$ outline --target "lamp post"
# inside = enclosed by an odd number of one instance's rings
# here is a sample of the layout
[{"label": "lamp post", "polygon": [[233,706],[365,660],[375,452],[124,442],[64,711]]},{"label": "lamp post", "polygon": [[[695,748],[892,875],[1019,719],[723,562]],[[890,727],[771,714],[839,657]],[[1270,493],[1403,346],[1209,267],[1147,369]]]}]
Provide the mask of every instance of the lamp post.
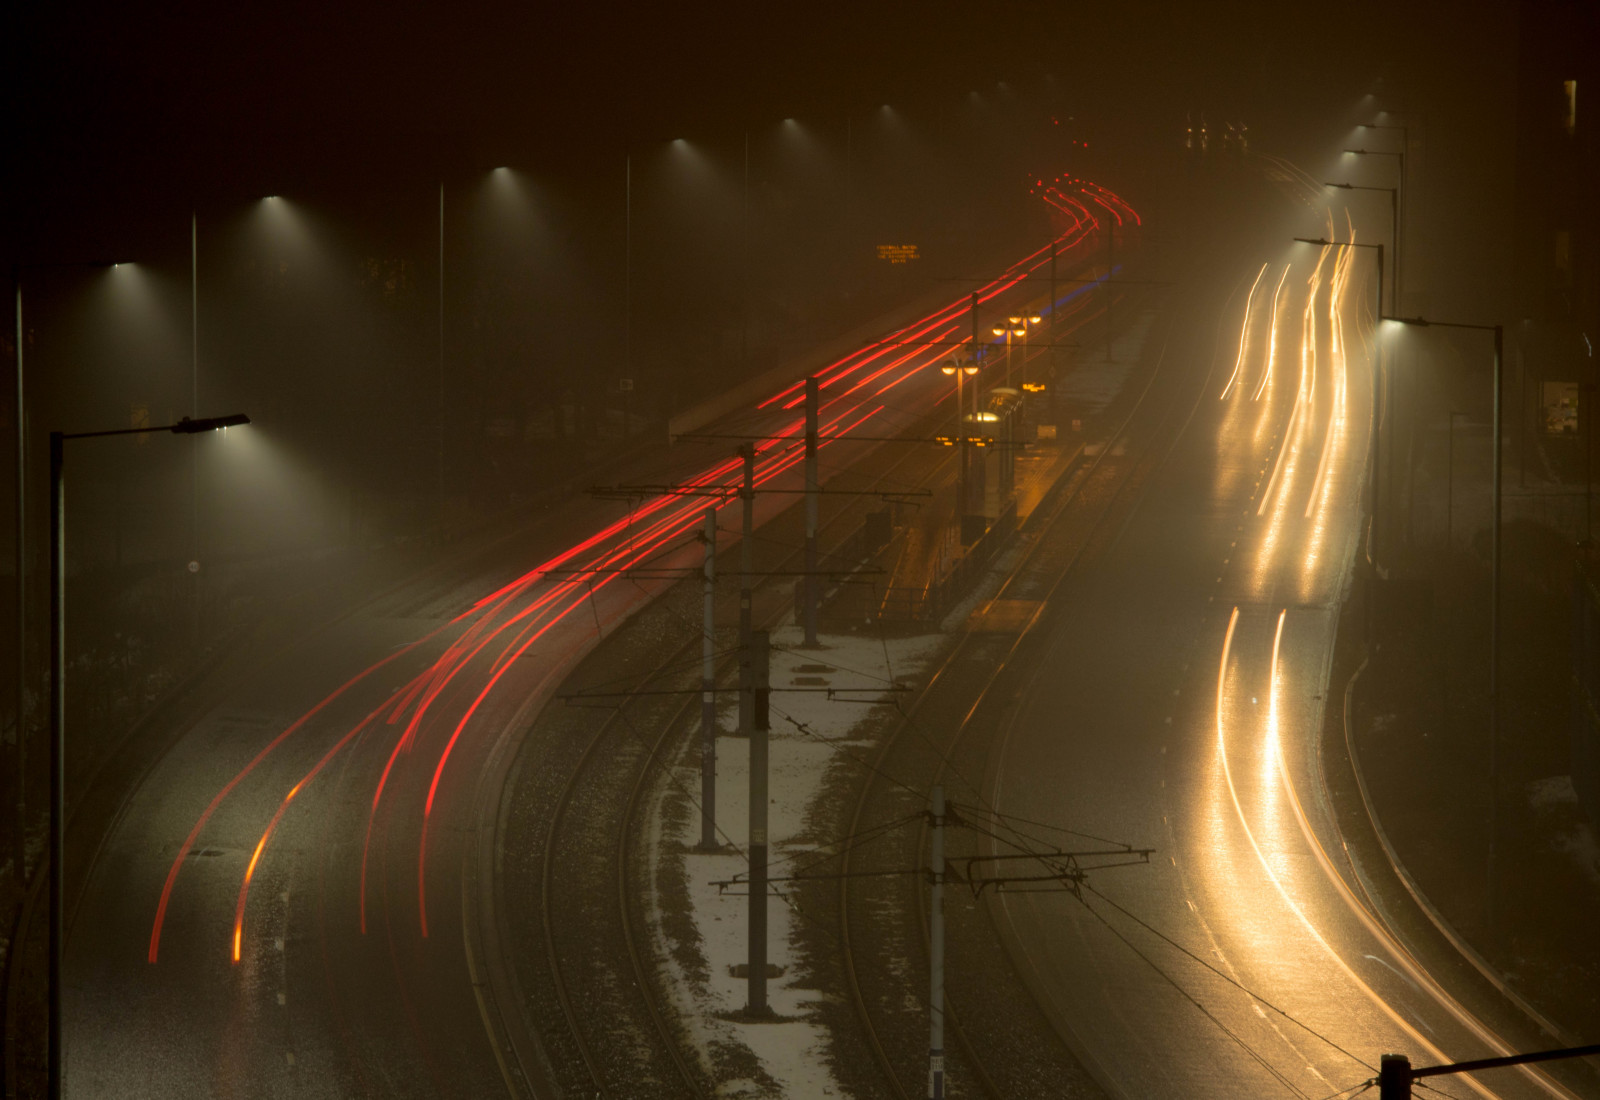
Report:
[{"label": "lamp post", "polygon": [[1499,614],[1501,581],[1502,433],[1503,326],[1432,321],[1422,318],[1385,317],[1384,320],[1417,327],[1442,327],[1493,333],[1492,458],[1491,580],[1490,613],[1489,680],[1490,829],[1486,875],[1486,911],[1491,927],[1495,921],[1495,891],[1497,882],[1498,776],[1499,680]]},{"label": "lamp post", "polygon": [[974,362],[960,363],[953,357],[941,364],[941,372],[956,379],[956,404],[955,427],[958,443],[957,524],[961,525],[968,508],[968,443],[963,426],[964,400],[963,393],[963,375],[976,375],[978,368]]},{"label": "lamp post", "polygon": [[25,870],[26,830],[27,631],[26,488],[25,351],[23,272],[60,268],[109,268],[117,266],[113,261],[90,261],[78,263],[13,264],[15,319],[15,369],[14,426],[16,446],[15,519],[15,600],[16,650],[14,788],[12,803],[14,810],[14,873],[20,883]]},{"label": "lamp post", "polygon": [[1013,336],[1026,336],[1026,328],[1021,327],[1021,318],[1010,318],[1007,325],[993,327],[992,331],[997,336],[1005,336],[1005,360],[1004,385],[1009,388],[1011,384],[1011,365]]},{"label": "lamp post", "polygon": [[[1398,262],[1398,235],[1399,229],[1398,188],[1355,185],[1347,182],[1343,183],[1325,182],[1326,187],[1345,190],[1362,190],[1388,193],[1390,197],[1391,215],[1391,246],[1394,251],[1391,257],[1391,265]],[[1391,284],[1390,303],[1390,311],[1398,311],[1398,306],[1396,288]]]},{"label": "lamp post", "polygon": [[15,711],[15,733],[16,744],[13,772],[14,792],[8,792],[13,816],[13,864],[15,880],[20,884],[24,880],[26,851],[25,742],[26,720],[26,577],[25,507],[26,451],[24,403],[24,333],[22,287],[19,273],[15,279],[15,433],[16,437],[15,548],[15,616],[17,632]]},{"label": "lamp post", "polygon": [[[1407,125],[1374,123],[1358,124],[1358,129],[1369,131],[1397,131],[1401,136],[1401,143],[1399,155],[1402,184],[1405,170],[1404,159],[1405,152],[1409,150],[1409,129]],[[1403,207],[1395,219],[1395,236],[1396,254],[1394,262],[1398,265],[1398,241],[1400,218],[1403,213]],[[1398,273],[1395,282],[1395,294],[1398,299],[1399,282]],[[1397,313],[1400,308],[1398,301],[1393,305]]]},{"label": "lamp post", "polygon": [[244,413],[213,418],[193,419],[186,417],[171,425],[75,433],[51,432],[49,436],[50,522],[50,771],[49,842],[48,1096],[55,1100],[62,1095],[62,1054],[61,973],[64,945],[63,851],[65,818],[64,781],[65,669],[64,630],[64,451],[67,440],[145,434],[166,431],[176,434],[196,434],[251,423]]},{"label": "lamp post", "polygon": [[1396,227],[1394,235],[1395,253],[1393,258],[1394,272],[1394,288],[1392,293],[1396,310],[1401,308],[1399,304],[1402,300],[1402,279],[1400,251],[1398,247],[1400,232],[1399,226],[1404,210],[1405,152],[1370,151],[1363,148],[1342,150],[1347,155],[1382,157],[1395,157],[1398,161],[1396,212]]},{"label": "lamp post", "polygon": [[1026,393],[1027,379],[1027,364],[1029,348],[1029,335],[1032,327],[1041,323],[1042,317],[1038,314],[1027,314],[1008,318],[1010,322],[1023,337],[1023,349],[1019,375],[1019,388]]}]

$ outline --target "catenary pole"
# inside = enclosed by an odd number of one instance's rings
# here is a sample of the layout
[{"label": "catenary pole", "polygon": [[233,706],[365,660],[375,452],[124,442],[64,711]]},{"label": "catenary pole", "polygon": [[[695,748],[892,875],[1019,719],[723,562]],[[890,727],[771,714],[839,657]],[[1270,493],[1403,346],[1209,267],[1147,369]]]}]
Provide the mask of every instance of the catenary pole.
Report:
[{"label": "catenary pole", "polygon": [[931,793],[931,818],[932,830],[930,872],[930,987],[929,1014],[930,1026],[928,1087],[927,1094],[929,1100],[943,1100],[944,1094],[944,915],[943,911],[945,806],[943,787],[935,786]]},{"label": "catenary pole", "polygon": [[1056,404],[1055,387],[1058,374],[1056,348],[1058,340],[1057,309],[1058,295],[1057,273],[1058,241],[1052,240],[1050,259],[1050,277],[1049,324],[1050,340],[1047,375],[1048,388],[1047,407],[1053,414]]},{"label": "catenary pole", "polygon": [[767,877],[769,690],[769,633],[754,630],[750,648],[741,656],[741,663],[748,662],[752,701],[752,725],[749,746],[749,864],[747,986],[746,1014],[765,1017],[770,1012],[767,1001]]},{"label": "catenary pole", "polygon": [[714,609],[716,530],[716,507],[707,507],[704,511],[703,591],[701,748],[701,801],[702,833],[699,847],[704,851],[713,851],[719,847],[716,835],[716,715],[715,694]]},{"label": "catenary pole", "polygon": [[1497,323],[1493,328],[1494,351],[1493,370],[1493,509],[1491,533],[1491,596],[1490,619],[1489,688],[1490,823],[1487,869],[1487,909],[1491,928],[1497,919],[1499,799],[1499,674],[1501,577],[1502,457],[1502,414],[1503,326]]},{"label": "catenary pole", "polygon": [[805,387],[805,521],[805,575],[803,579],[804,601],[804,639],[807,646],[817,646],[817,623],[820,588],[817,541],[819,502],[819,486],[817,453],[818,437],[818,384],[815,376],[808,376]]},{"label": "catenary pole", "polygon": [[26,447],[24,389],[24,330],[22,284],[19,276],[15,289],[15,402],[16,472],[15,499],[15,589],[16,651],[15,743],[13,780],[15,785],[13,843],[14,880],[20,883],[25,877],[26,841],[27,708],[26,531]]},{"label": "catenary pole", "polygon": [[[961,527],[960,538],[965,541],[965,516],[972,510],[971,499],[973,495],[973,475],[970,446],[964,408],[958,408],[958,427],[960,439],[960,459],[964,485],[963,496],[958,509],[958,523]],[[979,329],[979,293],[973,290],[970,297],[970,321],[972,333],[971,343],[972,363],[977,366],[980,348]],[[972,387],[972,406],[976,411],[978,386],[977,375],[974,373]],[[979,477],[980,486],[977,494],[982,495],[981,481]]]},{"label": "catenary pole", "polygon": [[[746,442],[737,449],[743,464],[743,479],[740,495],[742,507],[741,512],[739,623],[739,644],[741,652],[748,652],[751,642],[753,557],[755,444]],[[752,702],[749,683],[741,678],[739,697],[740,701],[739,730],[748,738],[752,728]],[[741,677],[749,670],[745,662],[740,662]]]}]

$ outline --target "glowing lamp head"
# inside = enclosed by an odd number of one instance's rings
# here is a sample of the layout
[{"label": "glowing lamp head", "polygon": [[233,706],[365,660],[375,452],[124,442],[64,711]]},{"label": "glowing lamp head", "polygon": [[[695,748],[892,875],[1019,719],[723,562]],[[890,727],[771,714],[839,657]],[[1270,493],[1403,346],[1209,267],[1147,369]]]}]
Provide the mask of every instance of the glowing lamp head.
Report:
[{"label": "glowing lamp head", "polygon": [[958,367],[953,361],[947,361],[941,365],[940,370],[946,375],[953,375],[957,373]]},{"label": "glowing lamp head", "polygon": [[240,413],[218,417],[206,418],[196,418],[184,417],[176,424],[171,426],[170,431],[176,434],[196,434],[226,429],[233,426],[248,425],[251,421],[247,415]]},{"label": "glowing lamp head", "polygon": [[970,376],[978,373],[978,368],[976,364],[967,364],[962,368],[964,373]]},{"label": "glowing lamp head", "polygon": [[1003,326],[995,326],[992,330],[994,335],[999,336],[1007,335],[1007,328]]}]

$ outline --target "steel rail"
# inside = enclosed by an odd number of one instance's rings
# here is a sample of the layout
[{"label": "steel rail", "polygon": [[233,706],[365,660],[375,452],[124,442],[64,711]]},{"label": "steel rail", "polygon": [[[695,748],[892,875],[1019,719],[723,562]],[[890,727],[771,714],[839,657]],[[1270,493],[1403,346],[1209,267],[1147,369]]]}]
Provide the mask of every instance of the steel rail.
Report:
[{"label": "steel rail", "polygon": [[[851,849],[845,849],[841,865],[840,910],[842,956],[852,1002],[870,1048],[896,1095],[904,1100],[912,1100],[885,1051],[862,994],[854,942],[849,930]],[[873,772],[877,772],[921,708],[936,683],[967,653],[972,635],[967,632],[952,648],[900,721],[881,739],[872,763]],[[1148,396],[1159,371],[1154,371],[1133,407],[1075,484],[1053,504],[1047,526],[1054,523],[1080,495],[1107,459]],[[954,1034],[985,1095],[998,1098],[1006,1096],[986,1070],[955,1009],[947,1004],[945,1015],[946,1034]],[[940,775],[972,716],[1005,665],[1004,661],[996,667],[964,716],[947,750],[941,754]],[[846,836],[855,835],[875,785],[870,774],[857,795]],[[1012,575],[1020,574],[1037,550],[1037,542]],[[928,946],[925,914],[921,921],[924,947]],[[918,851],[926,836],[919,830]],[[1111,510],[1109,502],[1101,518]]]},{"label": "steel rail", "polygon": [[[551,885],[557,834],[578,788],[577,782],[603,741],[621,719],[623,708],[643,697],[647,688],[672,667],[680,665],[701,640],[697,633],[687,638],[626,694],[596,730],[567,779],[547,828],[541,861],[541,920],[547,964],[562,1012],[597,1095],[611,1094],[592,1048],[580,1023],[556,949],[551,906]],[[634,834],[641,797],[653,770],[651,765],[661,766],[662,748],[675,731],[686,730],[684,719],[699,702],[697,695],[687,695],[661,726],[662,734],[648,747],[630,790],[616,847],[617,894],[623,937],[638,990],[681,1079],[694,1095],[704,1095],[703,1083],[684,1057],[679,1041],[651,993],[649,974],[630,912],[628,847]],[[871,479],[879,483],[889,480],[916,452],[906,451]],[[821,523],[822,532],[834,529],[851,514],[843,510]],[[719,680],[737,667],[736,659],[724,658],[718,671]],[[776,580],[769,575],[755,578],[754,590],[770,589]],[[780,563],[787,564],[803,555],[803,549],[795,548]],[[934,462],[921,480],[927,481],[943,462]],[[767,625],[782,619],[781,611]]]}]

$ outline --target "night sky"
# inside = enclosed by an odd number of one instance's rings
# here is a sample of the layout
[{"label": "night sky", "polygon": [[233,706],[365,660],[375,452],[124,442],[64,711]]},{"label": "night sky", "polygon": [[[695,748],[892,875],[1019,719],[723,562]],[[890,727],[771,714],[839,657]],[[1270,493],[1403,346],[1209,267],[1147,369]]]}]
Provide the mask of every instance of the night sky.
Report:
[{"label": "night sky", "polygon": [[1283,147],[1296,140],[1291,127],[1319,124],[1370,75],[1408,80],[1414,96],[1456,62],[1482,80],[1470,43],[1493,47],[1496,20],[1453,5],[1412,6],[1409,21],[1366,3],[1329,10],[1310,5],[830,3],[800,6],[562,5],[22,5],[13,10],[11,44],[20,155],[11,168],[30,209],[28,250],[45,247],[35,234],[77,225],[91,247],[107,236],[138,233],[157,207],[186,211],[194,202],[251,197],[298,183],[364,185],[380,180],[426,179],[511,163],[588,179],[628,146],[686,136],[715,140],[782,117],[834,118],[886,102],[935,108],[1003,81],[1024,90],[1052,73],[1067,99],[1109,126],[1154,128],[1189,110],[1259,118],[1258,132]]}]

